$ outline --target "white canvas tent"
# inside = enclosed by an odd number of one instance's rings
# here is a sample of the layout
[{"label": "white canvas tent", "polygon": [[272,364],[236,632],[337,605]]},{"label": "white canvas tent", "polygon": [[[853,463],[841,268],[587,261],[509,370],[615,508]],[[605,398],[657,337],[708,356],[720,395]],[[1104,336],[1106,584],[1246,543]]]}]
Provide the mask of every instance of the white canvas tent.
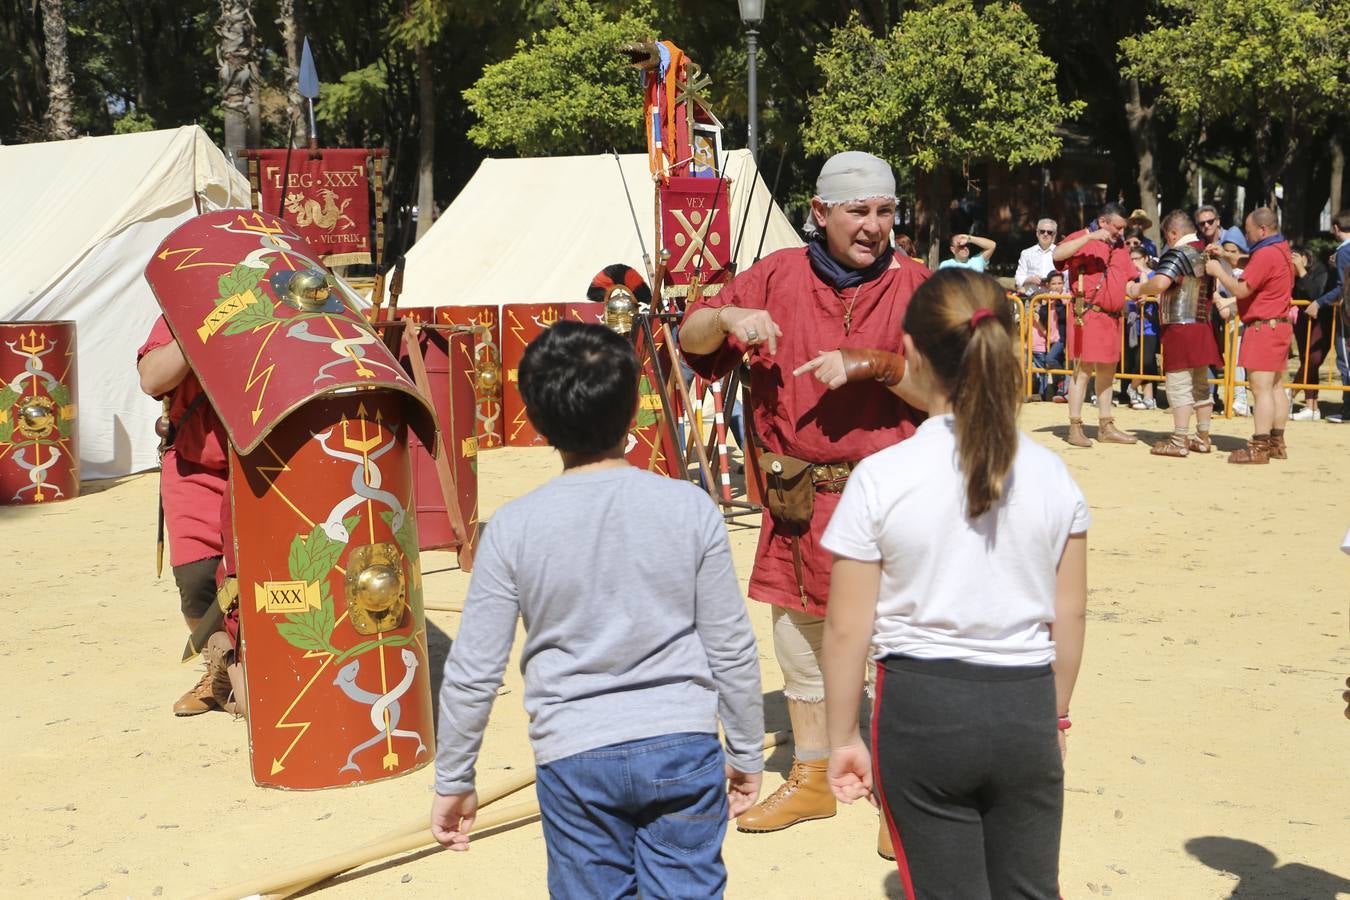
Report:
[{"label": "white canvas tent", "polygon": [[[466,186],[423,237],[408,251],[400,307],[580,301],[594,276],[609,263],[624,263],[645,274],[641,248],[623,187],[626,179],[647,252],[653,256],[654,189],[645,154],[628,154],[615,161],[614,155],[485,160]],[[768,217],[763,253],[804,244],[794,227],[772,199],[747,150],[729,151],[723,170],[733,182],[729,191],[733,244],[748,202],[750,207],[737,261],[742,270],[752,262]]]},{"label": "white canvas tent", "polygon": [[77,322],[79,435],[82,479],[114,477],[157,466],[154,427],[160,405],[140,392],[134,358],[160,310],[142,273],[156,247],[169,232],[201,211],[249,204],[248,183],[198,126],[170,130],[0,147],[0,194],[10,212],[0,233],[0,321],[73,319]]}]

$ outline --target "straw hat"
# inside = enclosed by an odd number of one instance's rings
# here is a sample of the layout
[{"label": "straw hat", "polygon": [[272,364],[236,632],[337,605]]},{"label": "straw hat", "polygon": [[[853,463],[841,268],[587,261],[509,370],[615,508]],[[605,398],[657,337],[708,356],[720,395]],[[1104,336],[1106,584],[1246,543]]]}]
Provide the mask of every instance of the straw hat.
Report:
[{"label": "straw hat", "polygon": [[1147,230],[1153,226],[1153,222],[1148,216],[1144,210],[1136,208],[1130,215],[1127,220],[1128,224],[1137,225]]}]

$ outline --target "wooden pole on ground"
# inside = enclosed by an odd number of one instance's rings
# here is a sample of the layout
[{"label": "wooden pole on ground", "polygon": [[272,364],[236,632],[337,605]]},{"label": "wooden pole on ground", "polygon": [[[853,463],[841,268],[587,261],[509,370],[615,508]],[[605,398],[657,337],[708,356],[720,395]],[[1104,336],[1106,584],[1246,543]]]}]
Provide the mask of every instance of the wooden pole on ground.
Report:
[{"label": "wooden pole on ground", "polygon": [[[394,855],[422,850],[437,845],[430,833],[429,814],[424,814],[414,822],[375,841],[342,853],[268,875],[259,876],[238,884],[202,895],[198,900],[235,900],[254,897],[280,900],[348,871]],[[479,832],[538,816],[537,801],[524,801],[477,815],[474,830]],[[534,768],[481,792],[479,809],[533,784],[535,780]],[[767,751],[788,740],[790,731],[765,734],[763,749]]]}]

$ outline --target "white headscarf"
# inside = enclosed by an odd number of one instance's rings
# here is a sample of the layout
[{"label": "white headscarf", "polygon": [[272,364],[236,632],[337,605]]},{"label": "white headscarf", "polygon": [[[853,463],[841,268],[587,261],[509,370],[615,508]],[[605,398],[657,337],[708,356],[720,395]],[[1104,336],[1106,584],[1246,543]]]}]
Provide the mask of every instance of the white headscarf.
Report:
[{"label": "white headscarf", "polygon": [[832,204],[875,199],[896,200],[896,183],[891,167],[884,160],[863,151],[846,151],[833,156],[824,163],[817,180],[816,196],[825,203]]}]

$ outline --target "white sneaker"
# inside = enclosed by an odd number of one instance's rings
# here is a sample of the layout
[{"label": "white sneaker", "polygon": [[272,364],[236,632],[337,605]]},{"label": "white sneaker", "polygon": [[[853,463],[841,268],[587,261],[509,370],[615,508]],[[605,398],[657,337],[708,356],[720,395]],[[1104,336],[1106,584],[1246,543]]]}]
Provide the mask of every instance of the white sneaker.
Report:
[{"label": "white sneaker", "polygon": [[1290,420],[1299,421],[1319,421],[1322,417],[1319,410],[1306,407],[1296,413],[1289,415]]}]

